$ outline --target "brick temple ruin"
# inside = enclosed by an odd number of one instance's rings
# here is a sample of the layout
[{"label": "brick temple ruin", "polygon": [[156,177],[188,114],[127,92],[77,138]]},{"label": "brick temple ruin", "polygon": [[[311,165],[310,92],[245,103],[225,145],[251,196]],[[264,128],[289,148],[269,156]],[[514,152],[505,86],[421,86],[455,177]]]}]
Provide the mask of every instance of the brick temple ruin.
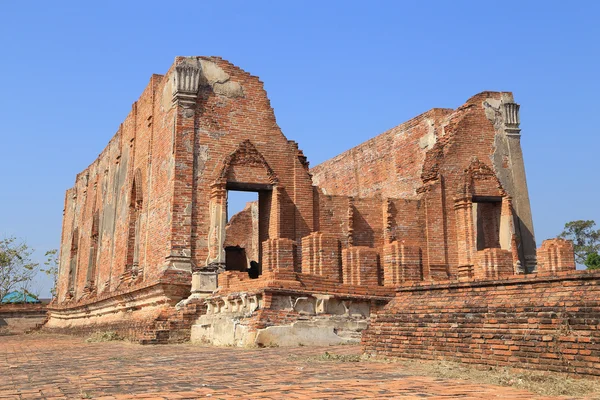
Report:
[{"label": "brick temple ruin", "polygon": [[[544,313],[543,306],[559,288],[572,287],[557,297],[564,305],[583,286],[598,284],[596,275],[575,273],[572,243],[556,239],[546,241],[537,253],[520,140],[519,107],[509,92],[482,92],[455,110],[434,108],[312,169],[296,142],[288,140],[279,129],[262,81],[219,57],[177,57],[167,74],[154,76],[109,144],[89,167],[77,175],[74,187],[66,191],[57,297],[50,307],[50,317],[44,329],[74,333],[113,330],[143,343],[159,343],[189,339],[219,345],[302,345],[345,343],[362,339],[366,352],[427,358],[456,358],[455,354],[475,354],[471,359],[505,362],[492,347],[503,341],[492,332],[496,316],[487,300],[505,308],[513,301],[529,312]],[[229,191],[255,191],[258,200],[229,220],[227,201]],[[497,330],[510,329],[513,346],[519,341],[506,320]],[[512,360],[532,364],[525,354]],[[559,324],[558,318],[547,315],[548,324]],[[474,342],[479,350],[469,353]],[[253,274],[247,271],[253,261]]]}]

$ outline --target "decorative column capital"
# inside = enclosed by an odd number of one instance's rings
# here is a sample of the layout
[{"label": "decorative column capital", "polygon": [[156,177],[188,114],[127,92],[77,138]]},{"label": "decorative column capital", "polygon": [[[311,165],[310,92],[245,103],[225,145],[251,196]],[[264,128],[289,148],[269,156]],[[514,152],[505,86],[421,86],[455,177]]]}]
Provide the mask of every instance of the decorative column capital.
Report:
[{"label": "decorative column capital", "polygon": [[200,83],[201,65],[198,59],[192,58],[188,58],[176,65],[173,77],[173,93],[172,102],[176,105],[180,105],[185,108],[192,108],[195,106]]},{"label": "decorative column capital", "polygon": [[226,181],[223,181],[219,180],[210,185],[210,198],[213,199],[220,201],[225,200],[227,196]]},{"label": "decorative column capital", "polygon": [[504,119],[505,131],[507,136],[512,137],[520,138],[520,133],[521,129],[519,128],[520,124],[520,117],[519,113],[520,105],[516,103],[504,103]]}]

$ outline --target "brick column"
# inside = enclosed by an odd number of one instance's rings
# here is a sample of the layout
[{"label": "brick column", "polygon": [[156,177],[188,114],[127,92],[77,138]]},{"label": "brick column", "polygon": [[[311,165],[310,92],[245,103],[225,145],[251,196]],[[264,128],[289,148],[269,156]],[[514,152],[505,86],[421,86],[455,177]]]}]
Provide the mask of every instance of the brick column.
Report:
[{"label": "brick column", "polygon": [[220,270],[225,270],[225,252],[224,248],[225,234],[225,230],[227,222],[227,192],[225,182],[216,183],[211,186],[210,211],[210,224],[208,240],[209,252],[206,262],[205,269]]},{"label": "brick column", "polygon": [[455,199],[454,209],[455,207],[458,257],[458,276],[464,278],[470,278],[474,275],[474,270],[476,246],[476,239],[474,230],[473,209],[472,199],[466,198]]},{"label": "brick column", "polygon": [[565,271],[575,270],[576,268],[574,253],[574,249],[572,241],[558,238],[545,240],[537,251],[537,259],[538,263],[536,272],[541,273],[548,273],[552,274]]},{"label": "brick column", "polygon": [[194,159],[193,148],[195,132],[194,126],[197,96],[200,82],[201,65],[196,58],[184,58],[175,67],[172,78],[173,96],[172,100],[176,110],[176,117],[173,148],[174,167],[170,250],[166,260],[169,269],[192,271],[191,254],[191,236],[193,201],[193,185]]},{"label": "brick column", "polygon": [[423,271],[423,279],[442,280],[448,279],[450,273],[454,274],[457,272],[449,270],[447,250],[449,245],[446,234],[446,214],[444,197],[443,192],[445,187],[441,178],[440,181],[433,184],[427,185],[424,189],[424,196],[423,196],[425,211],[426,256],[423,262],[424,266]]},{"label": "brick column", "polygon": [[340,249],[338,236],[335,234],[319,232],[314,232],[302,238],[302,273],[307,274],[319,275],[340,282],[341,280],[341,267],[339,263]]},{"label": "brick column", "polygon": [[378,253],[376,249],[362,246],[350,246],[342,251],[342,275],[343,283],[352,285],[379,286],[378,261]]},{"label": "brick column", "polygon": [[520,260],[527,272],[531,272],[535,270],[536,262],[536,245],[528,191],[522,149],[520,144],[521,134],[519,113],[520,105],[512,103],[504,103],[504,129],[508,146],[510,166],[514,188],[512,193],[510,193],[513,198],[513,206],[515,211],[514,220],[514,225],[521,244],[519,251]]}]

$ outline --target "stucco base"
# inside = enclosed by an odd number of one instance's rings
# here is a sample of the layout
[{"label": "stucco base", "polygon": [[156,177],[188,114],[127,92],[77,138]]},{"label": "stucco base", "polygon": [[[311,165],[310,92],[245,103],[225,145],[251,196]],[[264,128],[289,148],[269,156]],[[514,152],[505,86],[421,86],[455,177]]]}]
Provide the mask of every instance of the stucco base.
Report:
[{"label": "stucco base", "polygon": [[192,342],[223,346],[251,347],[256,346],[320,346],[335,345],[360,342],[360,332],[366,328],[372,311],[383,306],[384,302],[379,302],[368,299],[337,298],[332,296],[263,293],[254,294],[245,293],[231,296],[214,297],[207,299],[207,313],[199,317],[192,327],[191,336]]}]

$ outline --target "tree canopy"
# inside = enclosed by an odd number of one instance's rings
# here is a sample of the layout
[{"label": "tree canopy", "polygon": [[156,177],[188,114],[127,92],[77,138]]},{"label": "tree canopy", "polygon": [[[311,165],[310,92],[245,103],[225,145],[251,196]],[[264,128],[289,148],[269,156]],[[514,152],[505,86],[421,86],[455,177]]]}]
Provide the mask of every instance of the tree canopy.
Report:
[{"label": "tree canopy", "polygon": [[0,239],[0,300],[9,293],[17,288],[25,290],[31,282],[37,271],[38,264],[32,261],[31,257],[33,250],[29,248],[25,242],[19,241],[14,237]]},{"label": "tree canopy", "polygon": [[56,297],[56,291],[57,281],[59,269],[58,250],[53,248],[45,253],[46,260],[44,263],[45,267],[40,270],[45,273],[52,278],[53,286],[50,290],[52,297]]},{"label": "tree canopy", "polygon": [[600,254],[598,253],[589,253],[586,259],[584,264],[587,266],[587,269],[592,270],[596,270],[600,269]]}]

